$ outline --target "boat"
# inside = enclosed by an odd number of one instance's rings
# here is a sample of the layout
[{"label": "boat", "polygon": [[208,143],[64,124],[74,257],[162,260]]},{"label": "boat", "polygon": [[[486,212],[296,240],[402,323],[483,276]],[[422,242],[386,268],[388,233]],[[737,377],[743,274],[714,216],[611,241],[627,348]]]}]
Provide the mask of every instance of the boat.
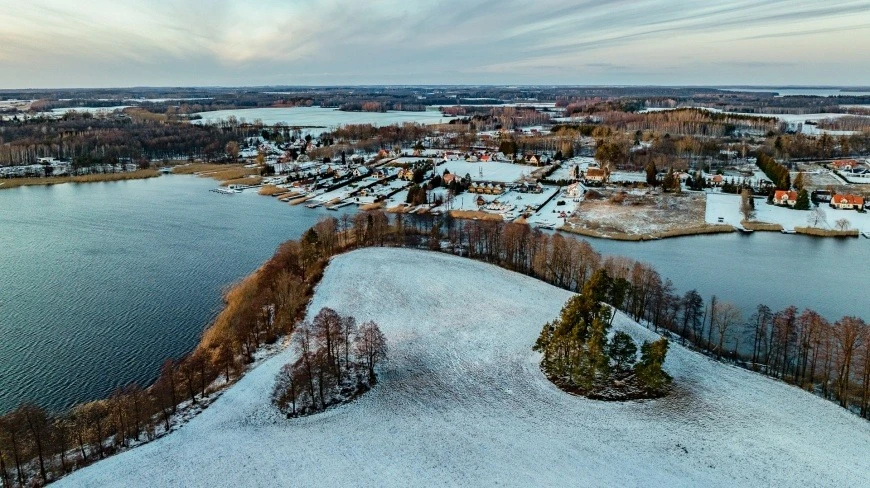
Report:
[{"label": "boat", "polygon": [[796,231],[792,229],[783,229],[782,228],[781,233],[786,234],[796,234]]},{"label": "boat", "polygon": [[323,203],[316,202],[315,203],[311,203],[304,205],[308,208],[312,209],[320,207],[322,204]]},{"label": "boat", "polygon": [[870,232],[862,232],[862,234],[865,238],[870,239]]}]

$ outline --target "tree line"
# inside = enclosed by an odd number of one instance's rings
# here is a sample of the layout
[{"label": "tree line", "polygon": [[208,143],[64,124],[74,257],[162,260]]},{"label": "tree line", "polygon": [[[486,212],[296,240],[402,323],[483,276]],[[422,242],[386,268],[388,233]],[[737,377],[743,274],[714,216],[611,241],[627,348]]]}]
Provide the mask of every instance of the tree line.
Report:
[{"label": "tree line", "polygon": [[71,161],[79,167],[117,163],[119,159],[127,159],[132,161],[192,157],[208,160],[217,160],[224,157],[224,148],[228,142],[238,140],[241,135],[210,126],[122,117],[93,117],[88,114],[76,114],[72,113],[59,120],[47,119],[31,119],[24,121],[0,121],[0,165],[20,165],[35,164],[38,157],[51,157]]}]

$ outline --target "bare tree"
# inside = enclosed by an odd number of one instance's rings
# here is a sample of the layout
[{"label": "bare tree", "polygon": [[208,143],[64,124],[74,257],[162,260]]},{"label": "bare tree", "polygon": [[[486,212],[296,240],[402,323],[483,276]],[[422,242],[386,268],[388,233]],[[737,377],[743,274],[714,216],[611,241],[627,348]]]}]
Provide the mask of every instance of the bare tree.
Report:
[{"label": "bare tree", "polygon": [[814,207],[808,216],[807,220],[811,227],[818,227],[822,224],[827,224],[826,216],[824,210],[820,207]]},{"label": "bare tree", "polygon": [[856,317],[844,317],[834,324],[834,335],[836,339],[837,350],[838,354],[834,358],[835,362],[837,395],[841,406],[847,407],[849,399],[849,389],[851,377],[851,370],[856,351],[861,347],[865,326],[864,321]]},{"label": "bare tree", "polygon": [[845,218],[841,218],[837,220],[836,219],[835,225],[837,229],[837,230],[844,231],[850,229],[851,225],[849,220]]},{"label": "bare tree", "polygon": [[731,302],[722,301],[718,303],[712,318],[713,326],[715,327],[718,334],[717,357],[721,358],[726,334],[730,328],[740,321],[742,314],[739,308]]},{"label": "bare tree", "polygon": [[369,373],[370,380],[373,384],[376,381],[375,368],[378,362],[386,358],[387,350],[386,339],[376,323],[372,321],[367,321],[360,326],[356,344],[358,355],[363,358]]}]

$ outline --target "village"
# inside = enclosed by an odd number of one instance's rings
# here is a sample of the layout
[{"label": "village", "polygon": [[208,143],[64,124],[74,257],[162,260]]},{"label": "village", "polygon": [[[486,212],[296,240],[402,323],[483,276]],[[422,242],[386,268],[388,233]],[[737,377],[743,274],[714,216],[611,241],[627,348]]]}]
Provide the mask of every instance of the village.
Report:
[{"label": "village", "polygon": [[[238,155],[247,161],[246,168],[268,176],[252,176],[249,182],[228,184],[216,191],[230,193],[253,190],[291,204],[333,210],[353,205],[363,210],[381,209],[390,213],[448,215],[457,218],[519,222],[543,229],[566,231],[590,236],[626,240],[641,240],[705,233],[771,231],[794,233],[806,228],[829,232],[837,236],[870,235],[870,224],[863,195],[870,186],[870,164],[855,159],[796,163],[790,173],[791,180],[801,182],[810,199],[805,209],[796,208],[799,190],[775,190],[776,184],[759,168],[755,158],[734,159],[731,164],[712,171],[633,171],[613,169],[593,156],[562,157],[558,152],[527,153],[516,157],[496,150],[495,145],[480,145],[464,151],[453,148],[432,148],[433,141],[425,140],[414,147],[383,149],[375,153],[312,160],[305,154],[316,151],[315,141],[302,138],[283,147],[262,138],[252,137],[247,140]],[[741,213],[741,189],[751,189],[753,214]]]}]

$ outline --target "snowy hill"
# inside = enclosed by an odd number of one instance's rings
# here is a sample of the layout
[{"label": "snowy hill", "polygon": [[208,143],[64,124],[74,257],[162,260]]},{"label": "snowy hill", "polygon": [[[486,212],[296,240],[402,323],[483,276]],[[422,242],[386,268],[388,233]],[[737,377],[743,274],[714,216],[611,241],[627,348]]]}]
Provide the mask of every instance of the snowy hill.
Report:
[{"label": "snowy hill", "polygon": [[[412,485],[515,486],[861,486],[870,476],[870,425],[833,404],[758,375],[717,363],[674,344],[665,365],[678,388],[669,398],[637,403],[603,403],[570,396],[553,387],[543,376],[531,347],[543,323],[555,317],[570,294],[538,281],[485,264],[446,255],[399,249],[367,249],[334,258],[314,298],[313,310],[329,305],[340,313],[378,322],[390,341],[390,360],[384,365],[379,386],[356,401],[317,416],[288,420],[279,416],[268,400],[278,369],[293,357],[288,350],[254,369],[199,416],[170,436],[88,467],[59,482],[65,486],[407,486]],[[654,335],[620,314],[614,325],[640,339]]]}]

